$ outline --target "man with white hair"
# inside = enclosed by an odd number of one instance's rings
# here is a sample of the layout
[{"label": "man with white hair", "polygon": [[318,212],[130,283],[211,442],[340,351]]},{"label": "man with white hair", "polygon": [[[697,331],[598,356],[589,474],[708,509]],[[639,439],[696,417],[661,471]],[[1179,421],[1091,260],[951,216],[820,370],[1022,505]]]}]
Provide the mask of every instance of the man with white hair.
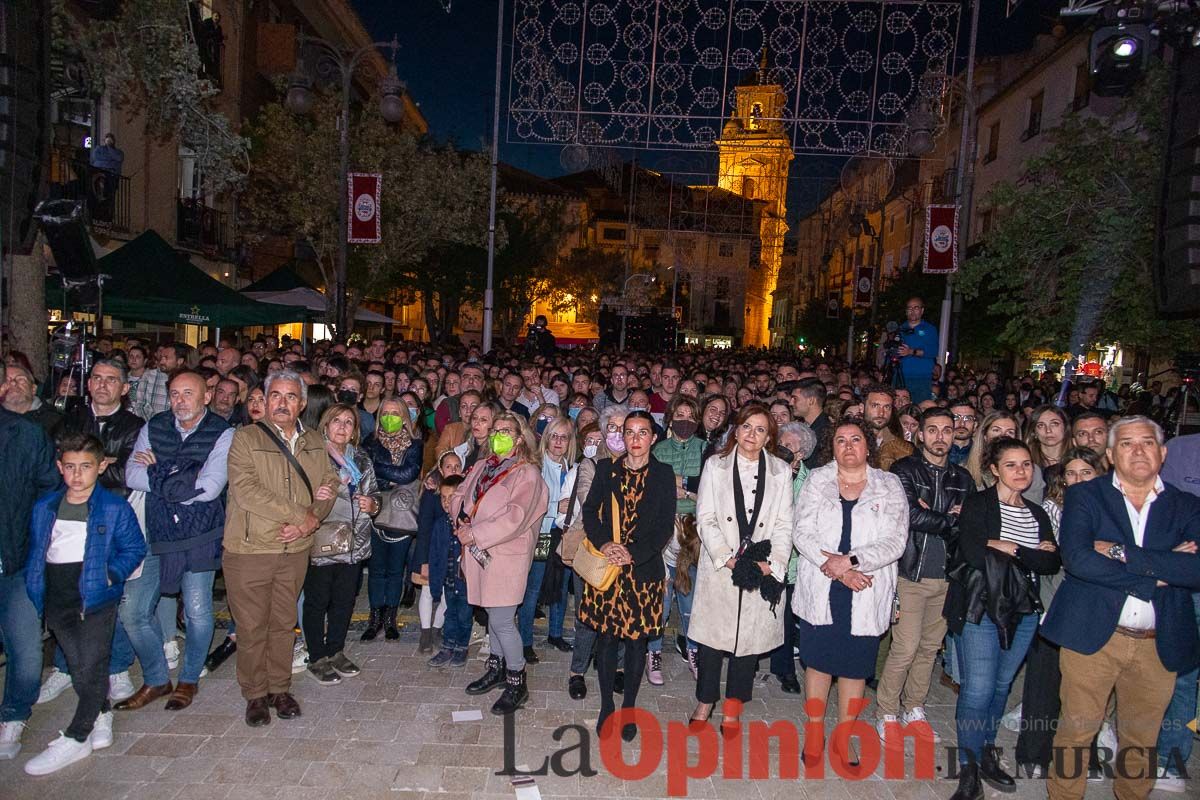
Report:
[{"label": "man with white hair", "polygon": [[237,678],[247,703],[245,721],[253,728],[271,723],[271,707],[282,720],[301,716],[300,706],[290,693],[297,600],[307,572],[312,535],[332,509],[339,479],[326,452],[324,439],[319,431],[305,429],[299,418],[307,402],[307,388],[297,373],[283,369],[268,376],[264,385],[267,407],[266,419],[236,430],[228,457],[229,493],[225,527],[223,568],[231,612],[238,625]]},{"label": "man with white hair", "polygon": [[1196,555],[1200,532],[1200,499],[1163,482],[1159,475],[1166,451],[1162,429],[1144,415],[1118,419],[1109,429],[1106,456],[1114,471],[1108,476],[1074,485],[1066,491],[1060,531],[1060,547],[1066,575],[1047,613],[1041,634],[1061,646],[1061,718],[1054,742],[1055,751],[1067,754],[1051,772],[1048,784],[1049,800],[1080,800],[1086,791],[1086,773],[1074,768],[1103,722],[1109,696],[1115,689],[1120,716],[1118,760],[1113,792],[1122,800],[1142,800],[1154,786],[1157,765],[1152,760],[1161,722],[1173,693],[1177,674],[1200,665],[1200,640],[1190,594],[1200,588],[1200,556]]}]

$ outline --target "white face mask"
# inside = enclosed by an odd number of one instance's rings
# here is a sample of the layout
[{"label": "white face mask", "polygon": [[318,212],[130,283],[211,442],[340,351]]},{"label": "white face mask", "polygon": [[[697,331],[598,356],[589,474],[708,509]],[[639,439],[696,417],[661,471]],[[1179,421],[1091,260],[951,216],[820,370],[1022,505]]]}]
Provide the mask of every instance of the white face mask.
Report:
[{"label": "white face mask", "polygon": [[585,445],[583,449],[583,454],[585,458],[594,458],[598,450],[597,445]]}]

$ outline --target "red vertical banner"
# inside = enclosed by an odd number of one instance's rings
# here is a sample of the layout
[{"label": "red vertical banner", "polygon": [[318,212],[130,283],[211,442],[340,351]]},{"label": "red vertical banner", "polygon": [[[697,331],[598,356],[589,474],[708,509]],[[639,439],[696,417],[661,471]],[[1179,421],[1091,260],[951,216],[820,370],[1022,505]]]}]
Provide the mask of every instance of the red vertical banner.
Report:
[{"label": "red vertical banner", "polygon": [[956,272],[958,268],[958,244],[957,240],[959,217],[957,205],[931,205],[927,207],[925,231],[925,251],[923,273],[943,274]]},{"label": "red vertical banner", "polygon": [[381,241],[380,201],[382,180],[382,175],[378,173],[347,173],[347,186],[349,205],[347,224],[347,242],[354,244],[375,244]]},{"label": "red vertical banner", "polygon": [[855,268],[854,303],[855,307],[867,307],[871,305],[874,291],[875,273],[875,267],[861,265]]}]

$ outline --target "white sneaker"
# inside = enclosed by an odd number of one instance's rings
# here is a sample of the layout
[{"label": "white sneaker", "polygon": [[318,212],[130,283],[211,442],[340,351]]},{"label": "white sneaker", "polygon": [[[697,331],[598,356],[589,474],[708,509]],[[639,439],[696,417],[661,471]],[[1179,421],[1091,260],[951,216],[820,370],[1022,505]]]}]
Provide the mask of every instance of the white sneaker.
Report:
[{"label": "white sneaker", "polygon": [[902,724],[906,726],[913,723],[922,722],[928,724],[933,736],[933,740],[935,744],[941,742],[941,737],[929,722],[925,714],[923,707],[918,706],[913,708],[902,714],[901,719]]},{"label": "white sneaker", "polygon": [[1105,748],[1112,754],[1116,754],[1119,748],[1117,735],[1112,725],[1106,721],[1102,725],[1097,738],[1097,746]]},{"label": "white sneaker", "polygon": [[55,772],[71,764],[88,757],[92,752],[92,747],[89,741],[79,742],[60,733],[59,737],[51,742],[44,751],[28,761],[23,768],[26,774],[37,776],[47,775]]},{"label": "white sneaker", "polygon": [[1155,782],[1153,789],[1159,791],[1163,791],[1173,793],[1182,793],[1186,791],[1186,783],[1183,777],[1171,770],[1167,769],[1161,769]]},{"label": "white sneaker", "polygon": [[886,746],[888,737],[887,730],[887,726],[891,723],[898,723],[898,717],[890,714],[884,714],[877,717],[876,728],[881,744]]},{"label": "white sneaker", "polygon": [[309,656],[304,641],[298,638],[295,643],[292,667],[292,674],[298,674],[302,673],[307,669]]},{"label": "white sneaker", "polygon": [[89,741],[93,751],[110,747],[113,743],[113,711],[100,713],[97,717],[92,731],[89,737]]},{"label": "white sneaker", "polygon": [[23,721],[14,720],[0,723],[0,759],[14,759],[21,750],[21,736],[27,724]]},{"label": "white sneaker", "polygon": [[178,642],[173,638],[165,643],[163,647],[165,657],[167,662],[168,670],[172,671],[178,668],[180,661],[180,648]]},{"label": "white sneaker", "polygon": [[1008,730],[1018,733],[1020,732],[1021,725],[1022,705],[1020,704],[1001,717],[1000,724]]},{"label": "white sneaker", "polygon": [[114,674],[109,676],[109,700],[110,704],[115,704],[133,696],[136,690],[129,676],[128,670],[120,673]]},{"label": "white sneaker", "polygon": [[71,676],[54,667],[43,681],[36,703],[43,704],[54,700],[72,685]]}]

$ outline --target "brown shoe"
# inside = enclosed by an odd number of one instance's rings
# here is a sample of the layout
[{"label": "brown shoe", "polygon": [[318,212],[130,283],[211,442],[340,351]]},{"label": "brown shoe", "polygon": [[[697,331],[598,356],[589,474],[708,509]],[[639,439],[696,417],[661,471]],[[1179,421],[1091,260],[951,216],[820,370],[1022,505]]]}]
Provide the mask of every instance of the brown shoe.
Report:
[{"label": "brown shoe", "polygon": [[274,708],[279,718],[284,719],[292,719],[301,716],[301,709],[298,703],[292,695],[287,692],[275,694],[268,694],[267,699],[270,706]]},{"label": "brown shoe", "polygon": [[155,686],[144,685],[132,696],[114,705],[113,708],[117,710],[137,710],[160,698],[172,693],[173,684],[169,681],[163,685]]},{"label": "brown shoe", "polygon": [[198,690],[197,684],[191,683],[179,682],[165,706],[165,710],[175,711],[184,709],[191,705],[192,701]]},{"label": "brown shoe", "polygon": [[270,724],[271,718],[267,697],[259,697],[247,701],[245,719],[248,726],[253,727],[261,727]]}]

